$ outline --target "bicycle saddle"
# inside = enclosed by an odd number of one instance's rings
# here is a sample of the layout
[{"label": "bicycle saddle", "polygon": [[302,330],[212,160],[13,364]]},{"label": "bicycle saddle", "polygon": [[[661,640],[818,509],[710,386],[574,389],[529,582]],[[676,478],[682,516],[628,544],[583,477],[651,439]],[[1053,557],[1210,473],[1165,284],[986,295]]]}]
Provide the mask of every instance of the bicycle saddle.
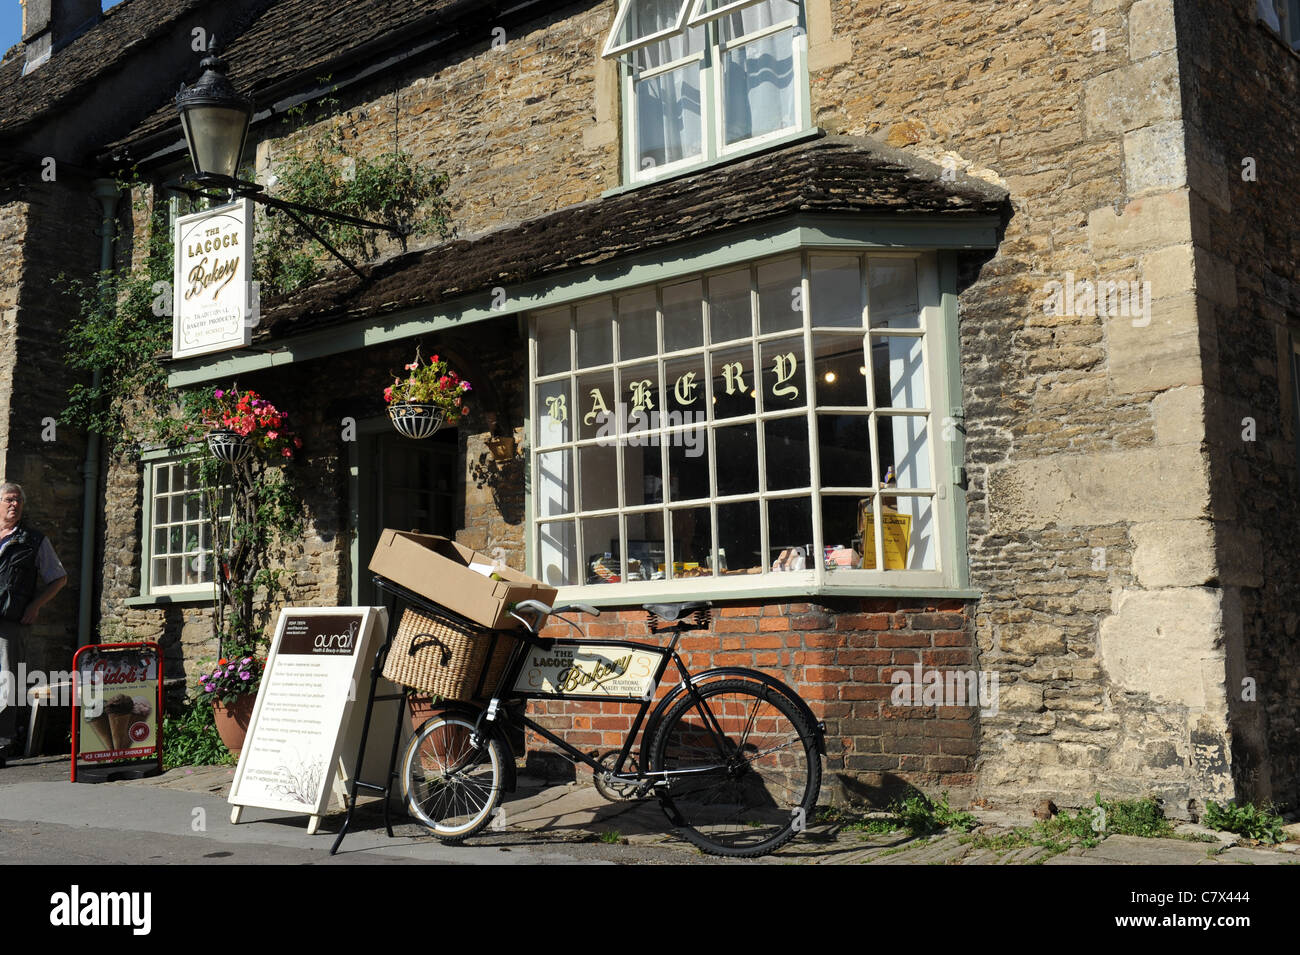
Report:
[{"label": "bicycle saddle", "polygon": [[[701,601],[664,604],[647,604],[642,607],[649,615],[649,626],[654,630],[662,624],[677,624],[687,628],[702,628],[708,625],[710,617],[710,603]],[[693,617],[694,621],[688,622]]]}]

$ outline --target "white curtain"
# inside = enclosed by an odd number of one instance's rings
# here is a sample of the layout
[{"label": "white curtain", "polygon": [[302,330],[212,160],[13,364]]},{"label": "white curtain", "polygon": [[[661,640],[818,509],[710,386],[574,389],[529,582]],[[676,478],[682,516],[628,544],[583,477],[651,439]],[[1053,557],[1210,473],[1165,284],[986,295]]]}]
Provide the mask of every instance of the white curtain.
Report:
[{"label": "white curtain", "polygon": [[[722,57],[724,99],[723,108],[727,143],[733,143],[794,125],[792,31],[787,30],[731,49]],[[787,0],[767,0],[720,17],[719,29],[724,40],[735,40],[791,18],[797,13],[797,5]]]},{"label": "white curtain", "polygon": [[[639,170],[662,165],[701,153],[702,148],[700,96],[700,65],[697,61],[647,79],[635,81],[638,152],[637,162]],[[676,34],[636,51],[634,58],[638,72],[665,65],[697,52],[702,46],[703,28],[697,27]],[[680,4],[677,0],[648,0],[642,6],[648,22],[639,31],[640,35],[646,35],[674,23]]]}]

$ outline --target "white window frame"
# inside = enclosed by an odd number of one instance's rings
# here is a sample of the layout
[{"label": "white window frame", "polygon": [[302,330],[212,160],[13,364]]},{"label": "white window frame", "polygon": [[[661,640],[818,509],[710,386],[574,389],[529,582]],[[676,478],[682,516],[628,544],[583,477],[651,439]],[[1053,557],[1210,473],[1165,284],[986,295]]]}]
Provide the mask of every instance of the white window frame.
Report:
[{"label": "white window frame", "polygon": [[[875,591],[957,591],[962,585],[964,516],[955,512],[965,501],[955,490],[954,444],[945,437],[954,420],[946,413],[956,406],[957,382],[951,381],[950,334],[944,312],[936,253],[889,251],[876,248],[811,246],[800,249],[802,301],[810,303],[811,258],[819,255],[858,256],[865,268],[868,259],[907,258],[915,259],[920,329],[902,334],[922,338],[922,360],[927,390],[925,407],[904,410],[926,421],[931,479],[929,490],[900,492],[862,486],[823,485],[816,454],[810,465],[811,492],[767,490],[763,421],[791,416],[789,412],[769,411],[711,422],[708,429],[752,422],[758,444],[759,491],[718,499],[716,445],[710,438],[710,497],[706,500],[627,506],[624,498],[623,455],[616,457],[617,508],[541,515],[534,499],[542,487],[539,455],[570,448],[574,509],[579,507],[580,464],[576,450],[585,443],[575,422],[587,408],[579,393],[579,379],[607,370],[614,371],[616,392],[611,409],[624,398],[620,367],[655,362],[659,372],[659,394],[666,395],[665,363],[697,351],[665,352],[662,334],[662,288],[690,281],[790,257],[791,253],[765,257],[613,291],[617,297],[654,287],[659,324],[658,352],[641,358],[621,360],[617,322],[613,334],[613,363],[577,368],[576,309],[592,299],[571,302],[569,370],[539,377],[537,317],[554,312],[547,307],[529,315],[530,431],[529,435],[530,503],[527,531],[532,573],[539,574],[541,525],[570,519],[575,535],[577,584],[561,586],[563,600],[580,599],[602,603],[662,598],[684,599],[697,594],[783,592],[834,593],[838,588]],[[585,584],[588,546],[582,540],[581,523],[586,518],[617,517],[621,541],[629,540],[625,518],[630,512],[664,513],[665,564],[672,567],[672,534],[665,515],[678,507],[709,507],[714,561],[719,547],[717,505],[731,501],[759,501],[761,554],[766,562],[772,546],[764,502],[781,498],[811,499],[813,553],[807,570],[774,572],[765,566],[762,573],[599,584]],[[874,498],[880,513],[880,496],[921,497],[931,500],[933,570],[844,569],[826,570],[820,557],[824,546],[820,498],[840,494]],[[544,409],[537,408],[537,386],[566,379],[571,383],[567,395],[572,430],[568,441],[541,447],[539,433]],[[806,359],[801,370],[808,400],[802,412],[807,417],[811,446],[816,444],[817,415],[843,411],[864,416],[869,422],[873,467],[881,462],[874,422],[904,409],[834,408],[816,405],[815,361]],[[762,334],[757,325],[756,269],[751,268],[751,317],[755,322],[751,336],[718,346],[727,350],[749,342],[758,369],[763,342],[791,337],[793,329]],[[814,355],[813,334],[825,327],[812,324],[809,304],[805,304],[802,331],[805,357]],[[868,339],[867,272],[863,270],[864,341]],[[874,552],[883,556],[882,522],[875,521]],[[872,362],[865,357],[870,394],[874,394]],[[712,354],[706,330],[704,355]],[[664,470],[667,475],[666,449],[662,449]],[[844,328],[827,329],[835,333],[850,333]],[[708,329],[707,290],[704,323]]]},{"label": "white window frame", "polygon": [[[168,597],[211,596],[214,590],[214,581],[191,584],[155,584],[153,568],[154,552],[154,533],[158,528],[155,517],[158,481],[158,472],[163,468],[174,468],[180,465],[197,463],[198,458],[191,454],[153,456],[145,461],[142,527],[140,597]],[[207,523],[206,502],[200,498],[199,522]],[[190,553],[187,548],[185,559],[204,553],[211,555],[211,550],[197,550]],[[170,481],[167,495],[174,496],[177,492],[171,490]],[[163,526],[173,526],[169,520]]]},{"label": "white window frame", "polygon": [[[728,42],[720,40],[717,20],[762,0],[738,0],[712,12],[701,13],[702,0],[687,0],[680,18],[687,21],[680,26],[633,43],[616,46],[614,42],[632,0],[623,0],[602,56],[619,58],[624,154],[624,183],[632,184],[650,183],[812,130],[807,53],[806,6],[801,0],[798,16]],[[722,109],[723,84],[722,58],[729,47],[742,46],[792,28],[794,125],[728,144]],[[636,82],[669,72],[696,61],[700,62],[701,117],[701,153],[662,165],[640,168],[636,110]],[[637,73],[632,53],[639,48],[658,42],[683,30],[697,27],[705,31],[703,50]]]}]

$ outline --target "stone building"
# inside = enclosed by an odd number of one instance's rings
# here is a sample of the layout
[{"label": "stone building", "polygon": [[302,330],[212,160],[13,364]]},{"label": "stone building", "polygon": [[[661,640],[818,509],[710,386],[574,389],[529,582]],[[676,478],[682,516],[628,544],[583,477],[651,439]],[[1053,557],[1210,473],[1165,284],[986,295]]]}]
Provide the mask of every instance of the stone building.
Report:
[{"label": "stone building", "polygon": [[[717,626],[687,641],[692,661],[757,665],[793,682],[828,725],[828,767],[839,795],[874,799],[905,784],[991,803],[1159,795],[1173,816],[1228,797],[1295,804],[1300,763],[1297,551],[1299,302],[1293,216],[1300,10],[1269,0],[1062,0],[1058,3],[657,0],[465,2],[127,0],[107,13],[50,0],[0,64],[0,307],[3,311],[2,471],[23,482],[81,586],[82,631],[161,640],[190,672],[210,654],[209,591],[161,534],[187,515],[156,527],[184,465],[157,452],[115,457],[67,430],[44,442],[39,425],[66,387],[52,278],[138,257],[143,217],[109,187],[125,166],[160,184],[187,163],[171,94],[196,75],[195,30],[220,37],[232,80],[258,102],[246,157],[263,183],[294,148],[341,121],[358,156],[400,149],[448,174],[454,238],[428,240],[264,305],[251,348],[168,363],[173,387],[235,381],[292,410],[306,439],[308,531],[289,564],[296,604],[370,602],[365,559],[384,525],[448,534],[605,609],[591,636],[644,635],[643,601],[710,598]],[[416,445],[393,434],[379,393],[419,346],[453,361],[478,389],[467,424]],[[550,703],[543,716],[581,747],[610,748],[628,714]],[[51,661],[78,640],[68,603],[40,632]],[[281,123],[289,109],[336,99],[338,116],[298,129]],[[634,429],[610,443],[603,407]],[[95,232],[105,214],[119,224],[115,248]]]}]

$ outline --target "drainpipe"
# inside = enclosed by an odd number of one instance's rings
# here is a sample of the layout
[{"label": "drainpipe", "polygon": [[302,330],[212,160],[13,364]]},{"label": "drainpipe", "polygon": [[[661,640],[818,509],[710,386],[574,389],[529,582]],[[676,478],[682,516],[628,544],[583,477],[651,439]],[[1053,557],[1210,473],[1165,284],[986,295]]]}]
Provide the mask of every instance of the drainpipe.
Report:
[{"label": "drainpipe", "polygon": [[[83,478],[83,504],[78,631],[78,647],[91,644],[91,622],[94,591],[94,567],[96,519],[98,507],[98,477],[100,466],[101,436],[92,430],[88,435],[86,455],[82,470]],[[101,256],[99,270],[101,276],[112,271],[114,263],[114,244],[116,228],[116,210],[120,193],[114,179],[96,179],[93,183],[92,195],[100,201],[102,208],[101,224],[97,232],[101,239]],[[102,380],[102,369],[94,368],[91,386],[97,390]]]}]

